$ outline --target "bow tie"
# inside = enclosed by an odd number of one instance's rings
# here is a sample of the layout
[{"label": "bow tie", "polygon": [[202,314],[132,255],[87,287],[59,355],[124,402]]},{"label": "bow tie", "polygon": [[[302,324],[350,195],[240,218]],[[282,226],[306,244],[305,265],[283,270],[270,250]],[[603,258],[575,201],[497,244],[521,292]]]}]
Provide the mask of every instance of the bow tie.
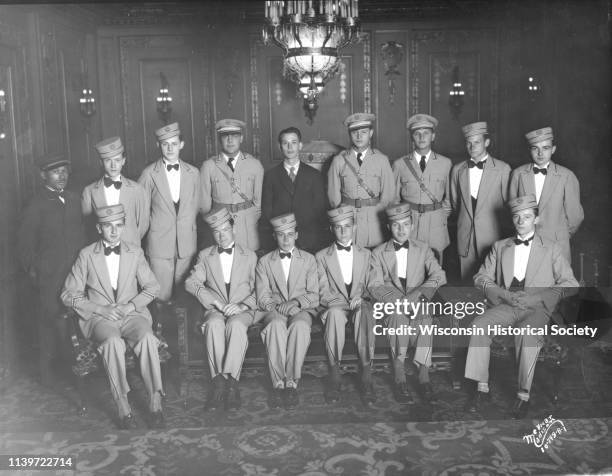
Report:
[{"label": "bow tie", "polygon": [[472,161],[474,160],[469,160],[468,163],[468,168],[471,168],[469,169],[476,167],[481,170],[483,170],[484,166],[485,160],[478,162]]},{"label": "bow tie", "polygon": [[121,188],[122,184],[122,182],[120,181],[114,181],[110,178],[105,176],[103,180],[104,180],[104,184],[106,188],[113,186],[118,190]]},{"label": "bow tie", "polygon": [[291,259],[292,254],[291,252],[287,252],[279,251],[280,257],[281,259],[288,258],[286,259]]},{"label": "bow tie", "polygon": [[531,237],[525,240],[521,240],[520,238],[515,238],[514,241],[515,245],[519,245],[524,244],[525,246],[529,246],[530,241],[532,241],[534,237],[534,235],[531,236]]},{"label": "bow tie", "polygon": [[534,174],[536,174],[540,173],[545,176],[547,175],[547,168],[539,168],[535,166],[534,165],[533,170]]},{"label": "bow tie", "polygon": [[351,245],[345,246],[341,245],[340,243],[336,243],[337,250],[344,250],[348,252],[352,251],[351,250]]},{"label": "bow tie", "polygon": [[116,253],[118,256],[120,253],[120,245],[116,245],[115,247],[105,246],[104,251],[105,256],[108,256],[112,254],[112,253]]},{"label": "bow tie", "polygon": [[167,171],[171,171],[173,169],[177,171],[179,170],[179,164],[177,163],[175,164],[166,164]]},{"label": "bow tie", "polygon": [[219,246],[218,248],[218,252],[219,254],[226,253],[229,255],[231,255],[233,251],[233,246],[229,248],[223,248]]},{"label": "bow tie", "polygon": [[394,241],[393,244],[395,251],[397,251],[401,249],[402,248],[408,249],[409,248],[409,244],[408,241],[407,241],[402,244],[398,244],[398,243]]}]

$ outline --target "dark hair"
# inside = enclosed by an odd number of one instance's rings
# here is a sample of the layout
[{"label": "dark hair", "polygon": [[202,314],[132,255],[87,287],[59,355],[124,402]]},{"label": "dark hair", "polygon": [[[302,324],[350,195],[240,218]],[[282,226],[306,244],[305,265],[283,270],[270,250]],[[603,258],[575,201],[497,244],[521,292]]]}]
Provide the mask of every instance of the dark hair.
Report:
[{"label": "dark hair", "polygon": [[228,221],[233,228],[234,225],[234,221],[233,217],[230,217]]},{"label": "dark hair", "polygon": [[281,144],[282,138],[285,134],[288,134],[293,133],[297,135],[299,141],[301,142],[302,138],[301,132],[297,127],[293,126],[291,126],[280,131],[278,136],[278,140],[279,144]]}]

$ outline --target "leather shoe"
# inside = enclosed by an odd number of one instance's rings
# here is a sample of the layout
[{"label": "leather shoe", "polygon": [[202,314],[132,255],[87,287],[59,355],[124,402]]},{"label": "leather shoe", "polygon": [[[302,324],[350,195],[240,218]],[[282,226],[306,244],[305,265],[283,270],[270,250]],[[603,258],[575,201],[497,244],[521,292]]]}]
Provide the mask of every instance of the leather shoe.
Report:
[{"label": "leather shoe", "polygon": [[530,403],[527,401],[516,398],[512,410],[512,415],[513,419],[522,419],[526,417],[528,412]]},{"label": "leather shoe", "polygon": [[134,430],[138,428],[138,425],[136,420],[133,414],[131,413],[120,419],[119,428],[123,430]]},{"label": "leather shoe", "polygon": [[159,411],[151,412],[150,417],[150,427],[153,429],[164,429],[166,426],[165,419],[162,411],[160,409]]},{"label": "leather shoe", "polygon": [[238,386],[238,382],[230,376],[229,383],[225,396],[225,410],[238,410],[241,406],[241,398]]},{"label": "leather shoe", "polygon": [[213,378],[212,383],[213,383],[213,387],[209,392],[205,406],[206,411],[211,411],[216,410],[222,408],[224,404],[225,390],[225,380],[222,375],[219,374]]},{"label": "leather shoe", "polygon": [[270,398],[269,403],[271,409],[277,408],[281,408],[283,405],[284,388],[274,388],[272,392],[272,394]]},{"label": "leather shoe", "polygon": [[403,404],[414,404],[414,398],[406,382],[399,383],[395,383],[394,390],[396,401]]},{"label": "leather shoe", "polygon": [[475,391],[466,403],[465,410],[472,413],[479,412],[483,407],[486,403],[490,402],[491,398],[489,392]]},{"label": "leather shoe", "polygon": [[285,392],[285,408],[288,410],[294,410],[298,406],[299,402],[299,398],[298,393],[296,388],[286,388],[284,394]]},{"label": "leather shoe", "polygon": [[325,394],[325,399],[327,403],[337,403],[340,399],[341,391],[341,385],[339,379],[335,379],[328,382],[328,387]]},{"label": "leather shoe", "polygon": [[419,383],[419,387],[423,400],[426,402],[431,402],[435,400],[435,398],[433,388],[430,382]]},{"label": "leather shoe", "polygon": [[376,402],[377,398],[372,381],[362,381],[360,388],[363,400],[366,405],[370,405]]}]

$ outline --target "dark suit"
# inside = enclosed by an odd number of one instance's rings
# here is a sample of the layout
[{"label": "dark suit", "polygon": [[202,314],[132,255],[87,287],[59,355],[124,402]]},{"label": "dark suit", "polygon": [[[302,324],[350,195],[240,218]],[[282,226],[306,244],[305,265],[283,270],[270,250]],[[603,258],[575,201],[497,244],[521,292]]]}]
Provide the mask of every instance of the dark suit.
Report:
[{"label": "dark suit", "polygon": [[294,182],[291,181],[283,164],[281,163],[275,167],[265,172],[263,181],[262,200],[262,214],[260,225],[263,246],[268,250],[276,248],[276,244],[272,239],[272,229],[269,220],[274,217],[288,213],[295,213],[298,229],[298,238],[296,246],[311,253],[318,251],[331,241],[326,214],[326,197],[323,178],[317,170],[301,162]]}]

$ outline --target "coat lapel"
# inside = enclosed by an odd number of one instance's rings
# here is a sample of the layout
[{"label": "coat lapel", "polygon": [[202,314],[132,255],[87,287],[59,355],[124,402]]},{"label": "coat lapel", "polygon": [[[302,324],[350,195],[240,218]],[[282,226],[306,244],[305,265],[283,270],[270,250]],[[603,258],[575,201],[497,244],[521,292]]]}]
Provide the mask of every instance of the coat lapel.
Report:
[{"label": "coat lapel", "polygon": [[367,270],[365,269],[367,264],[365,259],[366,253],[360,250],[359,251],[355,245],[354,247],[353,258],[352,281],[351,294],[351,298],[360,292],[359,291],[357,283],[363,282],[362,277]]},{"label": "coat lapel", "polygon": [[99,281],[104,292],[110,303],[114,303],[115,301],[113,292],[110,281],[109,273],[105,258],[103,245],[101,241],[99,241],[94,248],[94,252],[92,258],[93,266]]},{"label": "coat lapel", "polygon": [[527,265],[525,277],[525,287],[529,287],[534,280],[534,278],[537,274],[545,254],[545,248],[539,236],[535,235],[532,241],[531,248]]},{"label": "coat lapel", "polygon": [[230,281],[230,290],[228,298],[228,302],[232,302],[231,298],[235,292],[235,288],[240,282],[246,281],[245,277],[245,273],[248,269],[244,266],[240,266],[239,262],[243,262],[243,258],[246,254],[243,249],[243,248],[236,244],[234,250],[234,258],[232,262],[231,276]]},{"label": "coat lapel", "polygon": [[[285,300],[289,300],[288,295],[288,288],[283,271],[280,257],[278,249],[273,252],[273,254],[270,261],[270,265],[272,274],[276,283],[277,288]],[[291,276],[291,269],[290,274]]]},{"label": "coat lapel", "polygon": [[[223,277],[223,273],[220,261],[220,257],[216,247],[213,247],[209,255],[209,265],[211,270],[212,278],[217,288],[218,293],[222,296],[224,296],[228,299],[225,283]],[[233,271],[233,266],[232,267],[232,273]]]},{"label": "coat lapel", "polygon": [[[187,167],[185,162],[179,159],[180,167],[180,172],[181,176],[180,181],[180,188],[179,199],[181,204],[185,204],[189,202],[190,199],[189,196],[193,188],[192,186],[194,175],[192,169]],[[180,212],[180,205],[179,210]]]},{"label": "coat lapel", "polygon": [[[291,180],[288,175],[282,162],[278,167],[279,180],[281,184],[292,197],[295,190],[295,184]],[[296,184],[300,173],[300,170],[298,170],[298,174],[296,176]],[[301,165],[300,168],[301,170]]]},{"label": "coat lapel", "polygon": [[[104,186],[103,179],[99,179],[94,185],[92,192],[93,202],[95,203],[104,204],[104,206],[107,206],[106,197],[104,190]],[[120,203],[121,201],[121,192],[120,193]]]},{"label": "coat lapel", "polygon": [[547,175],[544,181],[542,192],[538,204],[539,208],[543,208],[552,196],[553,192],[557,187],[559,179],[559,175],[557,171],[556,165],[551,161],[548,167]]},{"label": "coat lapel", "polygon": [[485,163],[478,191],[478,197],[476,205],[476,210],[475,214],[478,214],[479,209],[485,206],[486,201],[489,194],[491,190],[492,186],[495,181],[494,178],[496,174],[495,170],[493,170],[493,160],[490,156],[486,163]]},{"label": "coat lapel", "polygon": [[131,273],[133,267],[135,263],[133,250],[129,246],[126,242],[121,242],[120,262],[119,269],[117,285],[117,301],[120,302],[121,300],[122,293],[125,289],[128,277]]},{"label": "coat lapel", "polygon": [[383,254],[383,256],[390,274],[393,283],[398,289],[402,289],[402,287],[398,277],[397,266],[397,262],[395,252],[392,241],[388,241]]},{"label": "coat lapel", "polygon": [[524,187],[524,192],[520,195],[526,195],[531,194],[536,196],[535,185],[535,180],[533,172],[533,163],[528,168],[521,173],[523,180],[522,180]]},{"label": "coat lapel", "polygon": [[[156,186],[171,212],[174,214],[176,213],[170,190],[168,181],[164,167],[164,163],[162,159],[159,159],[157,162],[152,174],[153,180],[155,182]],[[182,192],[183,187],[181,187]]]},{"label": "coat lapel", "polygon": [[[347,298],[348,298],[345,284],[342,275],[337,253],[335,249],[335,244],[332,244],[329,248],[325,256],[326,262],[333,280],[334,280],[336,287],[341,294]],[[354,271],[354,262],[353,264],[353,273]]]},{"label": "coat lapel", "polygon": [[[300,250],[294,249],[290,267],[289,272],[289,276],[287,282],[287,299],[291,295],[291,291],[296,288],[296,284],[298,280],[302,274],[304,269],[304,259],[302,256]],[[282,268],[281,273],[282,275]]]},{"label": "coat lapel", "polygon": [[466,161],[462,166],[459,172],[459,187],[461,191],[462,197],[466,210],[471,218],[472,214],[472,207],[470,190],[469,173],[469,168]]},{"label": "coat lapel", "polygon": [[514,275],[514,248],[512,240],[509,238],[502,248],[502,259],[501,263],[504,283],[506,288],[509,288],[512,282]]}]

